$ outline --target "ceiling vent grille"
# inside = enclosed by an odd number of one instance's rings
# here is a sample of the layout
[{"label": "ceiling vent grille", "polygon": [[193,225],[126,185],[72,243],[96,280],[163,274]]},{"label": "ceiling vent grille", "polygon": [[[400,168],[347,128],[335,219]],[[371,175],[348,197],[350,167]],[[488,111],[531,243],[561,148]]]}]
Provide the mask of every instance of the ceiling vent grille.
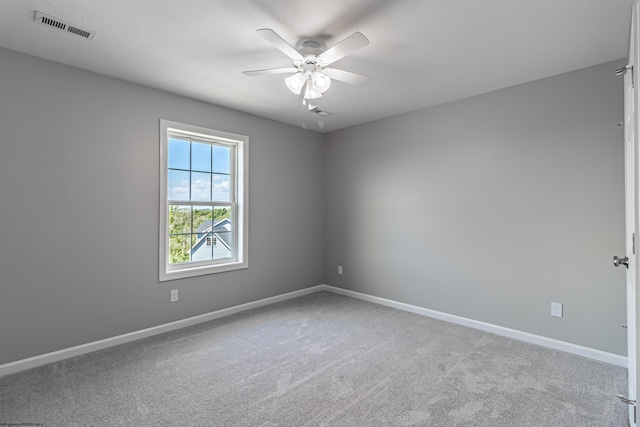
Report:
[{"label": "ceiling vent grille", "polygon": [[96,32],[80,28],[77,26],[57,18],[44,14],[40,12],[36,11],[35,14],[34,21],[40,24],[66,32],[81,37],[85,39],[91,40],[95,37],[95,33]]},{"label": "ceiling vent grille", "polygon": [[320,109],[317,107],[315,107],[309,110],[312,113],[322,116],[328,116],[332,114],[328,112]]}]

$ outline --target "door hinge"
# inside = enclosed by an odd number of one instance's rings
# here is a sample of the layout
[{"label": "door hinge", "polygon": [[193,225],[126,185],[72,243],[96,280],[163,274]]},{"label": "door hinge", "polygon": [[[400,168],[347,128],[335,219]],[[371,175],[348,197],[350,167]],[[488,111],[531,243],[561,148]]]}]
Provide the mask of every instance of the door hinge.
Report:
[{"label": "door hinge", "polygon": [[636,232],[632,233],[632,252],[633,254],[637,253],[635,251],[635,233]]},{"label": "door hinge", "polygon": [[[634,68],[633,65],[626,65],[626,66],[622,68],[616,69],[616,75],[625,75],[628,70],[632,70],[632,72]],[[633,71],[631,74],[631,85],[633,89],[635,85],[634,83],[634,80]]]}]

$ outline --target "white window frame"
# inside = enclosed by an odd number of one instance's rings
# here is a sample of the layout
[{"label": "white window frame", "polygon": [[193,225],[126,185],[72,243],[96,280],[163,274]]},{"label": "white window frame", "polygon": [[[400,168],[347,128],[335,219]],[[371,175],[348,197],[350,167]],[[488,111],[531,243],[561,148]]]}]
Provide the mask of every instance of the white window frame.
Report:
[{"label": "white window frame", "polygon": [[[245,136],[167,120],[160,119],[160,210],[159,243],[159,281],[165,281],[248,268],[248,158],[249,138]],[[169,135],[186,137],[194,140],[234,146],[236,155],[232,158],[231,176],[233,190],[232,201],[225,205],[233,205],[235,214],[233,221],[233,240],[235,247],[231,259],[192,262],[180,264],[169,264],[169,247],[168,212],[169,208],[168,191],[168,145]],[[193,202],[192,206],[197,206],[199,202]]]}]

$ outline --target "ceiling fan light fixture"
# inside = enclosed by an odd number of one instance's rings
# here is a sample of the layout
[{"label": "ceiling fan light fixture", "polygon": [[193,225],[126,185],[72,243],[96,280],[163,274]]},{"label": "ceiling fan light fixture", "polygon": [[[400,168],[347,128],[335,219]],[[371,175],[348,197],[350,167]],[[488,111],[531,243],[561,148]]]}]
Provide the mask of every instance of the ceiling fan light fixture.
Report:
[{"label": "ceiling fan light fixture", "polygon": [[322,94],[328,90],[331,84],[331,79],[326,75],[320,71],[316,71],[312,74],[311,78],[313,90],[317,92]]},{"label": "ceiling fan light fixture", "polygon": [[304,73],[298,72],[290,76],[285,79],[285,83],[288,89],[294,94],[299,95],[305,85],[306,79]]}]

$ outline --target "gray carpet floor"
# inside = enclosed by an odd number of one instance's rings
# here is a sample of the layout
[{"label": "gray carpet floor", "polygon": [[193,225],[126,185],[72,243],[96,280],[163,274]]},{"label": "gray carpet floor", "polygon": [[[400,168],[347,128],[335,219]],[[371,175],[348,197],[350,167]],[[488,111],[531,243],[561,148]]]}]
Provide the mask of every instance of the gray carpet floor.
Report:
[{"label": "gray carpet floor", "polygon": [[616,400],[615,393],[626,393],[626,369],[413,314],[325,292],[321,292],[176,331],[25,371],[0,378],[0,423],[40,423],[45,426],[513,426],[626,426],[627,407]]}]

